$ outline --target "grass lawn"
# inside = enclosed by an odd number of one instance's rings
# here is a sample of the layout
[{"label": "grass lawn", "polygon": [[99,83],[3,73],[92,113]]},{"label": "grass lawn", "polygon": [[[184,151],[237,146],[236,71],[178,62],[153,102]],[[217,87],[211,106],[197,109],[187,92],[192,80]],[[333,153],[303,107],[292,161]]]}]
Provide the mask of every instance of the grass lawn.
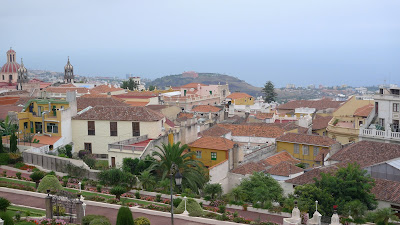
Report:
[{"label": "grass lawn", "polygon": [[22,180],[18,180],[6,178],[4,177],[0,177],[0,181],[5,181],[11,183],[21,184],[30,186],[35,188],[36,187],[34,182],[26,181]]},{"label": "grass lawn", "polygon": [[9,206],[7,209],[7,211],[13,218],[17,212],[17,211],[21,212],[21,216],[24,217],[30,215],[28,216],[36,217],[45,216],[46,214],[44,210],[40,210],[23,207],[17,206]]},{"label": "grass lawn", "polygon": [[109,166],[108,160],[96,160],[95,166],[97,169],[101,169],[108,168]]}]

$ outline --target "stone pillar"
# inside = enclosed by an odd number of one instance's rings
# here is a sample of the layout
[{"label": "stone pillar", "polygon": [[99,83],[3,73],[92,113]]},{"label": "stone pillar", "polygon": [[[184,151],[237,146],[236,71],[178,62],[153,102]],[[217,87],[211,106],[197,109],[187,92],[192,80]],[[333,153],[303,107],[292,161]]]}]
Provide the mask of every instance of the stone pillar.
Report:
[{"label": "stone pillar", "polygon": [[82,222],[83,216],[84,218],[84,213],[82,205],[83,203],[82,201],[78,201],[75,206],[76,208],[76,215],[77,221],[75,221],[79,224],[83,223]]},{"label": "stone pillar", "polygon": [[53,208],[52,197],[48,195],[47,197],[46,195],[45,201],[46,217],[47,218],[48,218],[52,219],[53,217]]}]

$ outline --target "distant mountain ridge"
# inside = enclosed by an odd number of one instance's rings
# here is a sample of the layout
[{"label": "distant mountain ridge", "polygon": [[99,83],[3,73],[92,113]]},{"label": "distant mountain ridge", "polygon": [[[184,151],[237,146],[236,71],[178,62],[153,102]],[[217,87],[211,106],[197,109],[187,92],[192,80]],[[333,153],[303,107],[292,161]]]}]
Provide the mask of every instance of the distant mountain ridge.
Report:
[{"label": "distant mountain ridge", "polygon": [[161,89],[171,86],[173,87],[180,86],[190,83],[202,83],[207,85],[216,84],[224,84],[228,83],[230,92],[234,92],[238,91],[247,93],[255,97],[262,95],[260,90],[263,88],[253,86],[244,81],[232,76],[222,74],[214,73],[198,73],[199,76],[197,78],[187,77],[182,77],[182,74],[163,76],[165,77],[158,78],[150,82],[146,82],[147,87],[151,85],[156,86]]}]

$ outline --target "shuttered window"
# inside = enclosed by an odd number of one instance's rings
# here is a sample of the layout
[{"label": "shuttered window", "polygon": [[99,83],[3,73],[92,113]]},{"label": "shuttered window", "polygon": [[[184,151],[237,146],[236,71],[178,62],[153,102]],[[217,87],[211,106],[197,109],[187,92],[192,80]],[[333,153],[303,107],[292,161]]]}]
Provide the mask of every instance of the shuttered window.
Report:
[{"label": "shuttered window", "polygon": [[135,136],[140,136],[140,126],[139,122],[132,122],[132,135]]},{"label": "shuttered window", "polygon": [[299,145],[298,144],[294,144],[294,154],[299,154]]},{"label": "shuttered window", "polygon": [[110,122],[110,136],[118,136],[117,127],[117,122]]},{"label": "shuttered window", "polygon": [[88,135],[95,135],[95,121],[88,121]]}]

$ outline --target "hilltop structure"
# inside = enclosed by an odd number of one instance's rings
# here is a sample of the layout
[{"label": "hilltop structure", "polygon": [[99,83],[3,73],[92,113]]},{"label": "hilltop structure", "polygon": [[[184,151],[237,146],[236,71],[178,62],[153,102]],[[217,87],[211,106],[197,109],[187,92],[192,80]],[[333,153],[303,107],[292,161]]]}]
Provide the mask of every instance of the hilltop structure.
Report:
[{"label": "hilltop structure", "polygon": [[20,67],[20,66],[16,61],[16,53],[13,49],[9,48],[11,49],[7,51],[7,61],[3,66],[1,69],[0,73],[1,83],[8,83],[10,87],[12,84],[13,86],[17,82],[18,74],[18,70]]}]

